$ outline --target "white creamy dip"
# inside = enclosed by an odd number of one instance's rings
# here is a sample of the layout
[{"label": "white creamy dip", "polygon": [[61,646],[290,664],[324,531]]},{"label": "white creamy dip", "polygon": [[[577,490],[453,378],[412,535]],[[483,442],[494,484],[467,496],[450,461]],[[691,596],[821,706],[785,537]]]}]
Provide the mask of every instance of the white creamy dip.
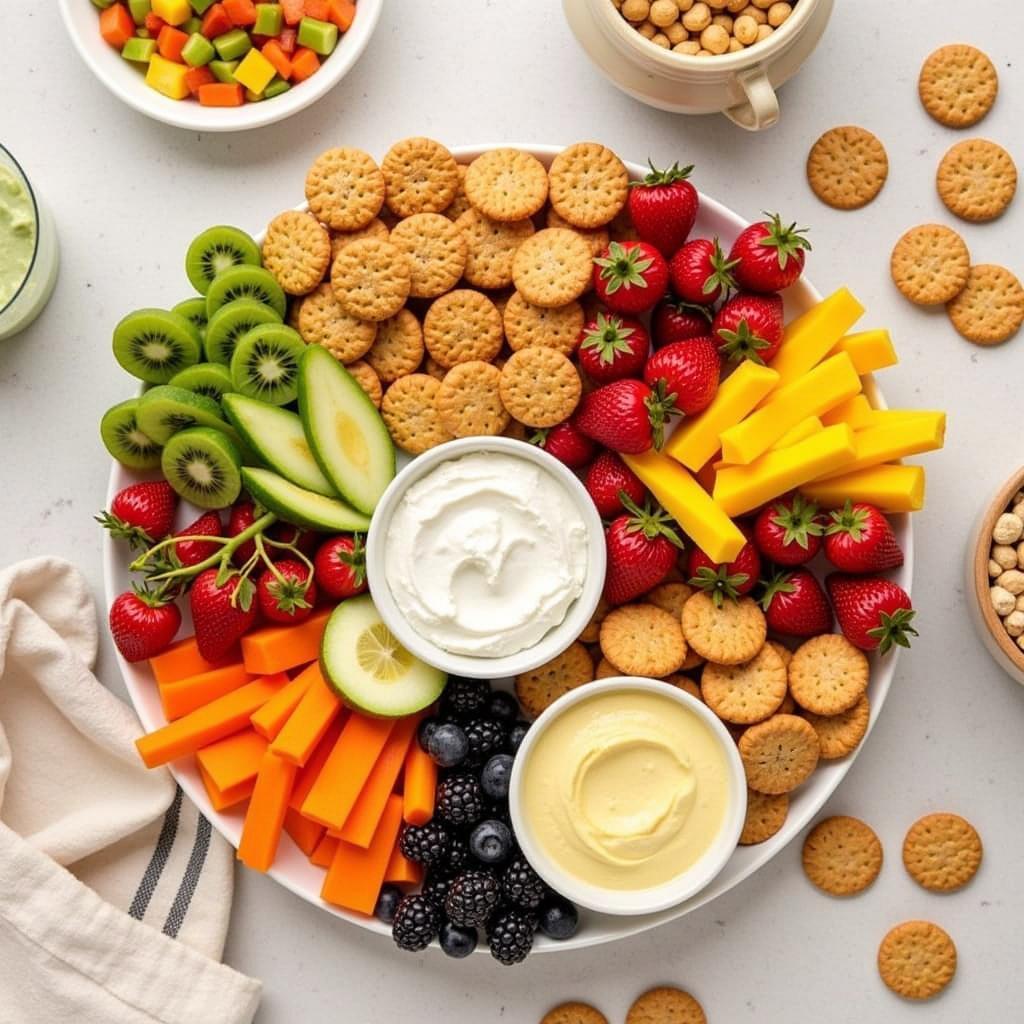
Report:
[{"label": "white creamy dip", "polygon": [[556,478],[532,462],[510,455],[495,452],[470,454],[441,464],[405,491],[388,526],[384,572],[396,604],[417,633],[450,653],[499,658],[529,648],[563,621],[570,606],[580,596],[586,574],[588,541],[584,521],[571,496]]}]

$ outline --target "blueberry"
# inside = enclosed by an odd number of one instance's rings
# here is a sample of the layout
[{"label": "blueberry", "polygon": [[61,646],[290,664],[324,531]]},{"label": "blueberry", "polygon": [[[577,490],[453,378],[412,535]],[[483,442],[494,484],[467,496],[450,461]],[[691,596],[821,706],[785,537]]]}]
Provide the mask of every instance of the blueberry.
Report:
[{"label": "blueberry", "polygon": [[478,941],[478,935],[475,928],[464,928],[445,922],[441,927],[439,939],[441,949],[447,956],[460,959],[468,956],[474,952]]},{"label": "blueberry", "polygon": [[393,923],[396,909],[404,894],[396,885],[385,885],[381,890],[374,911],[374,916],[386,924]]},{"label": "blueberry", "polygon": [[513,843],[512,833],[508,826],[500,821],[491,819],[481,823],[471,832],[469,840],[470,851],[476,859],[486,864],[496,864],[507,860],[511,852]]},{"label": "blueberry", "polygon": [[511,754],[516,754],[524,739],[530,727],[530,723],[523,721],[517,721],[512,727],[508,735],[507,746]]},{"label": "blueberry", "polygon": [[481,775],[481,786],[487,795],[496,800],[506,800],[509,792],[509,785],[513,762],[512,756],[508,754],[498,754],[493,756],[486,762]]},{"label": "blueberry", "polygon": [[419,744],[423,750],[427,750],[431,738],[441,723],[440,719],[436,717],[431,717],[424,719],[420,724],[417,732]]},{"label": "blueberry", "polygon": [[519,705],[514,695],[506,691],[494,691],[490,697],[488,705],[487,714],[492,718],[510,725],[519,715]]},{"label": "blueberry", "polygon": [[579,922],[578,911],[572,903],[556,895],[543,904],[540,910],[538,923],[541,931],[552,939],[559,940],[565,940],[570,938],[575,934]]},{"label": "blueberry", "polygon": [[439,765],[443,767],[453,767],[461,763],[466,757],[469,752],[469,742],[463,729],[452,723],[445,723],[437,726],[430,737],[426,749],[431,758]]}]

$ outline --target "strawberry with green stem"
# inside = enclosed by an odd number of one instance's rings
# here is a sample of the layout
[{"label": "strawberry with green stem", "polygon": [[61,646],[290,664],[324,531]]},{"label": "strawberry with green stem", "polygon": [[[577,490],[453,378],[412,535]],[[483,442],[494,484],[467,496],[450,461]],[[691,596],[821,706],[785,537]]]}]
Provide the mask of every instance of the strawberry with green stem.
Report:
[{"label": "strawberry with green stem", "polygon": [[314,568],[312,564],[304,564],[295,559],[284,559],[276,562],[270,561],[256,583],[256,596],[258,607],[266,620],[277,623],[294,625],[306,620],[312,613],[317,597],[317,589],[314,580]]},{"label": "strawberry with green stem", "polygon": [[658,249],[648,243],[640,241],[612,242],[594,262],[593,281],[598,298],[614,313],[635,314],[651,309],[665,294],[669,276],[668,264]]},{"label": "strawberry with green stem", "polygon": [[824,529],[820,520],[817,505],[798,493],[790,497],[780,499],[764,507],[757,516],[754,525],[754,541],[761,554],[770,561],[783,566],[796,566],[810,561],[820,551]]},{"label": "strawberry with green stem", "polygon": [[600,384],[628,377],[640,377],[650,349],[650,339],[647,331],[639,321],[633,318],[598,312],[595,318],[586,324],[581,333],[577,354],[580,366],[591,379]]},{"label": "strawberry with green stem", "polygon": [[711,306],[725,293],[735,288],[736,284],[733,274],[737,261],[727,259],[717,237],[713,239],[702,238],[691,240],[681,247],[672,257],[669,268],[672,287],[677,297],[684,302],[704,306]]},{"label": "strawberry with green stem", "polygon": [[817,579],[809,570],[799,568],[792,571],[775,573],[770,579],[764,582],[764,590],[760,600],[768,627],[775,632],[800,637],[810,637],[831,631],[833,619],[832,611],[825,593]]},{"label": "strawberry with green stem", "polygon": [[880,576],[860,577],[834,573],[826,577],[826,586],[842,632],[851,643],[866,651],[876,651],[883,656],[895,646],[909,648],[911,636],[919,636],[913,625],[915,614],[909,595],[897,584]]},{"label": "strawberry with green stem", "polygon": [[710,594],[716,606],[721,607],[725,599],[735,601],[752,590],[757,583],[761,569],[761,561],[756,548],[751,542],[748,535],[747,541],[734,560],[728,563],[717,563],[699,548],[694,547],[689,553],[687,560],[687,578],[691,585]]},{"label": "strawberry with green stem", "polygon": [[646,502],[642,509],[623,492],[619,495],[625,513],[614,520],[606,529],[607,566],[604,590],[604,597],[610,604],[619,605],[638,597],[663,581],[673,567],[683,545],[674,527],[672,518],[659,507]]},{"label": "strawberry with green stem", "polygon": [[108,622],[112,637],[121,655],[129,662],[139,662],[153,657],[169,646],[181,625],[181,613],[174,601],[174,592],[163,588],[154,589],[139,585],[133,585],[133,590],[122,593],[114,600],[109,611]]},{"label": "strawberry with green stem", "polygon": [[783,318],[783,301],[778,294],[764,295],[742,292],[730,297],[715,314],[712,331],[717,339],[718,349],[723,358],[736,363],[746,359],[762,365],[770,363],[777,353],[782,343],[784,327]]},{"label": "strawberry with green stem", "polygon": [[341,600],[363,593],[367,589],[365,547],[362,536],[356,533],[351,535],[339,535],[326,540],[318,550],[314,558],[315,578],[320,590],[330,598]]},{"label": "strawberry with green stem", "polygon": [[166,537],[171,531],[179,497],[165,480],[133,484],[121,490],[112,499],[110,510],[99,513],[95,518],[116,539],[126,540],[131,548],[146,547]]},{"label": "strawberry with green stem", "polygon": [[824,530],[824,554],[836,568],[847,573],[876,573],[901,566],[905,558],[886,517],[876,506],[863,502],[854,503],[848,500],[842,509],[833,511]]},{"label": "strawberry with green stem", "polygon": [[699,193],[688,179],[693,170],[693,165],[681,167],[676,163],[661,171],[649,160],[650,171],[642,180],[631,183],[627,204],[629,216],[640,239],[653,245],[668,258],[683,245],[692,229],[699,211]]},{"label": "strawberry with green stem", "polygon": [[802,274],[807,253],[812,246],[805,236],[806,229],[797,227],[796,222],[784,226],[779,215],[765,213],[766,220],[754,223],[745,228],[735,240],[729,254],[736,282],[742,289],[762,293],[778,292],[793,284]]},{"label": "strawberry with green stem", "polygon": [[205,569],[196,577],[190,590],[189,599],[196,641],[200,655],[208,661],[218,661],[228,656],[234,649],[241,637],[250,630],[257,620],[258,612],[254,599],[255,588],[251,580],[232,567],[229,560],[220,568]]},{"label": "strawberry with green stem", "polygon": [[660,449],[664,440],[664,428],[667,421],[676,414],[675,395],[666,393],[663,382],[659,381],[653,388],[642,381],[630,378],[607,384],[584,396],[574,417],[577,428],[587,436],[608,448],[621,453],[638,454],[653,448]]}]

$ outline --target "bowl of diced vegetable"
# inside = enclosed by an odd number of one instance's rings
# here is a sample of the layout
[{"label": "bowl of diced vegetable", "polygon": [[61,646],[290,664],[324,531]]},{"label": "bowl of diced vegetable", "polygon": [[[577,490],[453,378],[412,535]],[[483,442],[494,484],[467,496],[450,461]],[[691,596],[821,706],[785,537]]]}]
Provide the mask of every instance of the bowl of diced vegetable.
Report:
[{"label": "bowl of diced vegetable", "polygon": [[62,17],[75,45],[87,65],[107,88],[131,107],[161,122],[196,131],[239,131],[268,125],[283,119],[313,103],[339,82],[360,57],[379,21],[383,0],[282,0],[264,3],[253,0],[59,0]]}]

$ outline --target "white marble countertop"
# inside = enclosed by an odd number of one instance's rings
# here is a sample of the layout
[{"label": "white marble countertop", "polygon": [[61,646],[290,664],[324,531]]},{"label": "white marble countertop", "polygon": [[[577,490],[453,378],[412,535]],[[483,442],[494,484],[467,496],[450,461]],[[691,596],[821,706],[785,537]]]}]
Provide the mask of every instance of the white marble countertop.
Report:
[{"label": "white marble countertop", "polygon": [[[325,100],[285,124],[240,136],[198,136],[152,123],[121,105],[85,69],[65,36],[54,4],[24,5],[0,45],[0,140],[20,158],[56,213],[63,247],[63,271],[50,307],[31,330],[0,345],[0,564],[43,552],[71,558],[86,572],[101,602],[100,536],[90,516],[102,506],[109,462],[96,434],[99,417],[129,386],[110,356],[110,328],[131,307],[172,304],[187,293],[181,254],[198,229],[223,220],[256,229],[272,214],[301,200],[305,167],[326,146],[349,142],[381,156],[392,140],[424,133],[453,144],[508,140],[562,143],[597,137],[631,159],[695,162],[698,185],[747,216],[774,208],[812,228],[811,277],[824,292],[848,283],[869,309],[863,324],[891,328],[902,362],[881,377],[890,404],[948,409],[949,441],[945,452],[928,458],[928,509],[917,516],[915,598],[922,638],[902,661],[881,721],[827,810],[861,816],[875,827],[886,849],[886,866],[872,890],[850,901],[832,900],[813,889],[801,874],[798,842],[728,895],[680,921],[617,945],[533,959],[504,971],[485,956],[454,963],[435,952],[414,957],[306,905],[268,879],[240,870],[227,962],[266,982],[259,1024],[335,1019],[361,1024],[389,1021],[536,1021],[550,1005],[571,997],[591,1000],[616,1022],[639,991],[658,983],[682,984],[700,997],[712,1021],[869,1021],[1000,1022],[1020,1018],[1024,978],[1020,967],[1024,832],[1024,690],[1000,673],[976,641],[966,617],[962,581],[963,552],[977,509],[1022,460],[1019,414],[1024,335],[998,350],[974,349],[955,334],[942,313],[915,310],[898,296],[888,277],[888,250],[905,227],[927,220],[950,221],[934,192],[933,172],[945,148],[963,137],[932,122],[917,104],[916,71],[934,45],[963,40],[986,48],[999,68],[1003,96],[976,133],[996,139],[1024,161],[1024,74],[1018,50],[1024,19],[1017,0],[997,0],[982,11],[954,0],[896,4],[875,0],[839,4],[824,40],[799,76],[782,91],[782,123],[767,135],[751,136],[719,118],[682,119],[647,109],[615,91],[585,60],[554,1],[418,0],[388,3],[378,32],[355,71]],[[891,176],[879,199],[857,214],[827,210],[809,191],[802,171],[808,147],[822,130],[846,122],[875,130],[888,148]],[[890,924],[919,916],[947,927],[960,949],[959,974],[945,995],[925,1009],[900,1002],[882,986],[874,964],[877,945]],[[927,894],[911,881],[899,863],[903,831],[918,815],[938,808],[962,812],[976,824],[985,842],[985,865],[967,890],[947,897]],[[994,225],[959,226],[977,262],[1003,262],[1024,276],[1018,234],[1024,226],[1024,198]],[[99,672],[114,691],[124,692],[107,644]]]}]

